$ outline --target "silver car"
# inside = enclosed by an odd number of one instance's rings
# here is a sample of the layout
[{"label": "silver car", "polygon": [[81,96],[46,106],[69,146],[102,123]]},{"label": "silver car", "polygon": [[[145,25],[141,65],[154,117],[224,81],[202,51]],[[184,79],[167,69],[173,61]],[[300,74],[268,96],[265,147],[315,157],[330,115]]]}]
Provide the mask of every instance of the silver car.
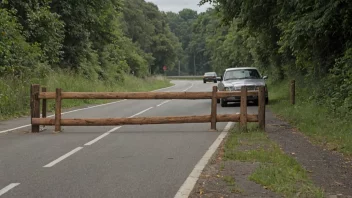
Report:
[{"label": "silver car", "polygon": [[[256,90],[258,86],[265,86],[265,90],[266,104],[268,104],[268,90],[265,81],[267,79],[267,75],[262,77],[257,68],[253,67],[240,67],[236,68],[229,68],[225,70],[224,75],[220,77],[220,81],[221,81],[218,85],[218,91],[240,91],[242,86],[246,86],[248,90]],[[229,102],[240,102],[240,97],[234,97],[224,98],[218,99],[218,103],[221,103],[221,107],[226,107]],[[258,105],[258,96],[248,96],[246,101],[251,101]]]}]

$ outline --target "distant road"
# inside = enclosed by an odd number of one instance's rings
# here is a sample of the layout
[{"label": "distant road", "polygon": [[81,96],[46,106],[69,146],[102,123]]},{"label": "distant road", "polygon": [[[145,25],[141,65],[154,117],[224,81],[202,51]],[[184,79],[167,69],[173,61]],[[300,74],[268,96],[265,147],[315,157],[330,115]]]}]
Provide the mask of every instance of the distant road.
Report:
[{"label": "distant road", "polygon": [[201,79],[204,77],[202,76],[167,76],[167,78],[172,79],[183,79],[187,80],[192,79]]}]

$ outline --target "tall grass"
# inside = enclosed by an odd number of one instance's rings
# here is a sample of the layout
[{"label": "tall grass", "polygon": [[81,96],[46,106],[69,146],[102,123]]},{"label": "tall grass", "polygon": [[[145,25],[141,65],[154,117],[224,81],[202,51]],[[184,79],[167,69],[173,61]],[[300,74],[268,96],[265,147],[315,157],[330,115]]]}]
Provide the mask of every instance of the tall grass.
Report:
[{"label": "tall grass", "polygon": [[322,101],[322,104],[318,104],[311,99],[312,93],[298,84],[296,88],[296,105],[290,105],[289,98],[289,81],[283,81],[283,82],[274,84],[269,82],[269,93],[270,101],[269,108],[275,113],[295,126],[302,132],[308,136],[316,143],[321,144],[332,150],[336,150],[348,156],[352,157],[352,122],[350,117],[345,117],[338,114],[334,114]]},{"label": "tall grass", "polygon": [[[29,94],[31,84],[38,84],[47,87],[47,91],[55,91],[55,88],[62,88],[62,91],[75,91],[80,92],[84,91],[91,92],[102,92],[113,91],[117,92],[136,91],[149,91],[169,86],[172,84],[169,81],[162,77],[151,77],[144,79],[137,78],[132,76],[124,76],[125,81],[107,82],[90,80],[79,75],[61,72],[53,72],[46,77],[41,79],[25,79],[21,80],[8,78],[0,78],[0,120],[16,117],[29,114],[29,101],[30,99]],[[66,108],[88,104],[94,104],[108,102],[107,100],[63,100],[63,107]],[[49,110],[54,110],[54,104],[50,99],[48,106]]]}]

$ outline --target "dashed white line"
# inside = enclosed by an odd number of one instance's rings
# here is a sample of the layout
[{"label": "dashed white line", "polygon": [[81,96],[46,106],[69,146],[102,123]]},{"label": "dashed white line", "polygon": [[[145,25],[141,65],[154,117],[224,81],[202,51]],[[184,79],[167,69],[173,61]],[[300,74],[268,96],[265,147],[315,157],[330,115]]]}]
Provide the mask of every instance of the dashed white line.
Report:
[{"label": "dashed white line", "polygon": [[0,191],[0,196],[1,196],[9,191],[20,184],[21,183],[12,183],[2,189]]},{"label": "dashed white line", "polygon": [[103,134],[94,139],[89,142],[83,145],[87,146],[91,145],[98,141],[111,133],[107,132]]},{"label": "dashed white line", "polygon": [[116,127],[108,131],[107,133],[111,133],[122,127],[123,126],[119,126],[117,127]]},{"label": "dashed white line", "polygon": [[192,83],[191,86],[184,90],[182,91],[184,92],[190,89],[195,85]]},{"label": "dashed white line", "polygon": [[130,118],[132,118],[145,112],[153,108],[154,107],[149,107],[149,108],[144,110],[129,117]]},{"label": "dashed white line", "polygon": [[[87,146],[91,145],[95,143],[101,139],[105,137],[111,133],[122,127],[123,126],[120,126],[116,127],[101,135],[96,138],[85,144],[83,145]],[[146,109],[131,116],[128,118],[132,118],[145,112],[153,108],[154,107],[150,107]]]},{"label": "dashed white line", "polygon": [[46,168],[51,167],[55,165],[61,161],[72,155],[82,149],[84,147],[78,147],[60,157],[55,160],[44,166],[42,166]]},{"label": "dashed white line", "polygon": [[162,105],[167,103],[171,101],[172,100],[167,100],[157,105],[157,107],[163,106]]},{"label": "dashed white line", "polygon": [[223,131],[213,143],[194,168],[188,177],[178,191],[174,197],[175,198],[188,198],[196,183],[201,173],[221,143],[226,136],[231,127],[233,123],[229,122],[226,126]]},{"label": "dashed white line", "polygon": [[121,126],[117,126],[119,127],[116,127],[101,135],[96,138],[85,144],[83,145],[88,146],[89,146],[93,144],[106,136],[120,128],[121,128]]}]

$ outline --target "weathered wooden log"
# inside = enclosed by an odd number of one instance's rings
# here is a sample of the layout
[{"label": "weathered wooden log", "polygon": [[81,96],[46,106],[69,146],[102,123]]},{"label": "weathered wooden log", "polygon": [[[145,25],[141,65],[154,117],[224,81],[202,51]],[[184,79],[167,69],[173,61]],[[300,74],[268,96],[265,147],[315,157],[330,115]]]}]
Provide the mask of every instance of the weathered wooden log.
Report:
[{"label": "weathered wooden log", "polygon": [[211,130],[216,130],[216,124],[217,108],[217,100],[216,96],[217,90],[217,86],[213,86],[212,98],[211,111]]},{"label": "weathered wooden log", "polygon": [[[203,115],[201,116],[185,116],[163,117],[148,117],[126,118],[112,118],[90,119],[61,119],[61,126],[106,126],[127,125],[135,125],[158,124],[170,124],[193,123],[204,123],[211,122],[211,115]],[[224,114],[220,115],[217,115],[216,122],[239,122],[240,118],[240,114]],[[47,118],[33,118],[32,123],[39,125],[55,125],[55,119]],[[248,122],[258,122],[258,116],[256,115],[248,115]]]},{"label": "weathered wooden log", "polygon": [[[42,118],[46,118],[47,116],[47,101],[48,100],[44,99],[42,101]],[[43,93],[47,91],[46,87],[42,87],[42,93]]]},{"label": "weathered wooden log", "polygon": [[292,105],[296,104],[295,103],[295,80],[291,80],[290,87],[290,100]]},{"label": "weathered wooden log", "polygon": [[241,88],[241,95],[240,112],[240,126],[241,130],[246,131],[247,131],[247,87],[243,86]]},{"label": "weathered wooden log", "polygon": [[265,88],[264,86],[259,88],[258,101],[258,120],[259,128],[265,131]]},{"label": "weathered wooden log", "polygon": [[[212,92],[62,92],[61,99],[212,99]],[[47,92],[45,93],[41,93],[39,96],[40,99],[54,99],[56,94],[53,92]]]},{"label": "weathered wooden log", "polygon": [[[212,99],[212,92],[62,92],[62,99]],[[241,92],[237,91],[222,91],[217,93],[216,98],[223,98],[237,96],[241,96]],[[43,92],[39,94],[39,99],[55,99],[56,92]],[[258,95],[258,91],[248,91],[247,96],[254,96]]]},{"label": "weathered wooden log", "polygon": [[61,130],[61,101],[62,103],[61,93],[62,93],[60,88],[57,88],[56,91],[56,95],[55,112],[55,132],[60,132]]},{"label": "weathered wooden log", "polygon": [[[38,84],[32,84],[30,90],[30,102],[31,114],[31,118],[40,118],[40,100],[38,97],[40,93],[40,85]],[[32,133],[36,133],[39,132],[40,128],[40,126],[34,123],[31,123],[31,131]]]}]

